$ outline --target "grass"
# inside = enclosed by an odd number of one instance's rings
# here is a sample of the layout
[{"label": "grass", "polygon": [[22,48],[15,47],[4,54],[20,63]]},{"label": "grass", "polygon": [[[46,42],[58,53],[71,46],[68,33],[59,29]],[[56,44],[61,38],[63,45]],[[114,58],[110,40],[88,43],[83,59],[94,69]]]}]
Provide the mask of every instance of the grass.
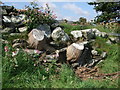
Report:
[{"label": "grass", "polygon": [[[118,79],[112,81],[108,78],[107,78],[103,80],[96,80],[90,79],[83,81],[85,80],[82,80],[75,75],[71,67],[65,64],[62,65],[59,72],[56,72],[57,67],[54,66],[54,63],[49,65],[49,71],[46,71],[46,67],[45,67],[40,64],[39,66],[35,67],[34,64],[35,63],[30,56],[25,53],[21,50],[20,51],[18,55],[14,57],[14,58],[10,56],[11,52],[15,50],[13,48],[12,50],[11,44],[6,45],[8,46],[10,50],[8,53],[9,56],[8,57],[4,51],[4,46],[6,46],[4,43],[2,46],[2,78],[3,88],[118,88]],[[119,57],[118,56],[119,52],[118,47],[119,49],[120,45],[116,44],[111,44],[111,45],[106,43],[107,39],[103,38],[97,37],[94,43],[91,44],[99,48],[97,49],[99,52],[100,54],[102,51],[106,51],[107,53],[107,58],[101,63],[97,66],[100,68],[100,72],[103,73],[110,73],[117,72],[118,70]],[[65,24],[64,23],[65,29],[64,27],[65,32],[71,33],[69,31],[81,29],[84,29],[79,26],[73,26]],[[7,38],[6,39],[11,41],[11,43],[13,39],[20,38],[27,38],[24,36],[16,36]],[[92,26],[87,26],[83,28],[85,29],[94,27]],[[105,31],[108,32],[103,28],[101,26],[101,31]],[[15,67],[16,61],[17,60],[18,67]],[[98,28],[100,28],[99,25]],[[37,59],[36,60],[37,62]]]},{"label": "grass", "polygon": [[88,29],[92,27],[89,25],[82,26],[78,25],[73,25],[65,23],[61,23],[61,26],[64,26],[64,31],[68,34],[70,34],[71,31],[78,30]]},{"label": "grass", "polygon": [[97,48],[98,46],[97,51],[99,51],[99,53],[103,52],[103,51],[107,52],[107,58],[101,63],[100,63],[99,67],[101,68],[101,72],[107,73],[111,73],[119,71],[118,70],[119,57],[118,53],[119,55],[119,50],[118,49],[120,46],[117,44],[108,44],[106,43],[107,39],[102,39],[104,38],[97,37],[95,41],[92,45],[96,46]]},{"label": "grass", "polygon": [[113,28],[108,28],[102,25],[95,25],[97,26],[87,25],[82,26],[80,25],[73,25],[65,23],[61,23],[61,26],[64,26],[64,31],[68,34],[70,34],[71,31],[78,30],[82,30],[86,29],[97,28],[99,31],[108,33],[112,32],[110,33],[120,33],[120,26],[118,25],[115,27],[113,24],[114,28],[112,27]]}]

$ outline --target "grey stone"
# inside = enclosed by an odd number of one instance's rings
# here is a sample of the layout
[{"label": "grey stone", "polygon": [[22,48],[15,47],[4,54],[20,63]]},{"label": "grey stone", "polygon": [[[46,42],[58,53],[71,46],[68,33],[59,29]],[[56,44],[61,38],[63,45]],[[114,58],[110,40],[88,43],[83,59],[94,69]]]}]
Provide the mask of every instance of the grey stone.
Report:
[{"label": "grey stone", "polygon": [[72,66],[74,68],[79,67],[79,63],[73,63]]},{"label": "grey stone", "polygon": [[63,43],[65,43],[70,40],[69,36],[59,27],[58,27],[55,29],[54,30],[52,33],[52,38],[53,40],[62,44]]},{"label": "grey stone", "polygon": [[110,40],[109,39],[106,43],[108,44],[112,44]]},{"label": "grey stone", "polygon": [[106,58],[107,56],[107,52],[102,52],[101,56],[102,58]]},{"label": "grey stone", "polygon": [[17,16],[12,15],[11,17],[9,16],[3,16],[3,21],[6,23],[12,23],[16,24],[24,21],[26,16],[23,14],[21,14]]},{"label": "grey stone", "polygon": [[27,27],[22,27],[18,28],[19,32],[23,32],[27,31]]},{"label": "grey stone", "polygon": [[12,22],[10,16],[3,16],[3,21],[6,23],[11,23]]},{"label": "grey stone", "polygon": [[21,35],[20,33],[11,33],[10,36],[14,36]]},{"label": "grey stone", "polygon": [[103,32],[101,32],[101,37],[106,38],[108,37],[107,33]]},{"label": "grey stone", "polygon": [[51,26],[52,30],[53,30],[57,27],[59,27],[59,22],[55,22],[57,23],[53,23]]},{"label": "grey stone", "polygon": [[7,15],[7,11],[4,9],[2,9],[2,15]]},{"label": "grey stone", "polygon": [[81,38],[83,36],[81,31],[77,30],[75,31],[71,31],[71,33],[73,36],[73,37],[77,39],[77,38]]},{"label": "grey stone", "polygon": [[108,37],[107,33],[103,32],[100,32],[98,29],[94,28],[93,29],[89,29],[81,30],[81,32],[82,32],[87,35],[85,36],[89,39],[91,39],[97,36],[101,37],[106,38]]},{"label": "grey stone", "polygon": [[6,27],[8,28],[3,28],[5,29],[1,30],[0,31],[2,34],[8,33],[11,33],[15,31],[15,29],[14,28]]},{"label": "grey stone", "polygon": [[92,55],[98,55],[98,52],[95,50],[93,50],[91,51]]},{"label": "grey stone", "polygon": [[84,29],[86,30],[81,30],[81,32],[82,32],[84,37],[89,40],[94,38],[95,36],[96,29]]},{"label": "grey stone", "polygon": [[46,24],[42,24],[44,25],[40,25],[36,28],[39,30],[43,31],[45,35],[49,38],[50,38],[51,32],[50,26]]},{"label": "grey stone", "polygon": [[15,23],[19,23],[24,21],[26,16],[23,14],[21,14],[17,16],[12,15],[11,20],[11,22]]},{"label": "grey stone", "polygon": [[113,43],[118,43],[119,42],[119,38],[115,37],[109,37],[109,40]]}]

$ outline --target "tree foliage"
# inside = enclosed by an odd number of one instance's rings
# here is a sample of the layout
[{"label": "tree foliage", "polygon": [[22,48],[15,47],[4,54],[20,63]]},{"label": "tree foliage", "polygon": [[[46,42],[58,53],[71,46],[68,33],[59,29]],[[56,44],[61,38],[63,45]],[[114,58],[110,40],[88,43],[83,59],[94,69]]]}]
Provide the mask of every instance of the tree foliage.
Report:
[{"label": "tree foliage", "polygon": [[82,17],[81,18],[80,16],[79,21],[81,24],[85,24],[87,20],[86,18]]},{"label": "tree foliage", "polygon": [[[31,2],[30,5],[31,6],[25,6],[26,10],[25,9],[24,14],[26,14],[28,18],[27,22],[28,21],[26,24],[27,27],[28,25],[28,30],[33,30],[31,29],[35,28],[41,24],[45,24],[52,25],[54,23],[55,23],[56,18],[57,18],[55,14],[54,15],[52,9],[51,11],[49,6],[50,5],[46,4],[46,7],[41,7],[43,6],[39,7],[37,3],[38,2],[33,1],[35,2]],[[22,13],[21,10],[20,12]]]},{"label": "tree foliage", "polygon": [[88,3],[90,5],[94,5],[94,10],[95,8],[96,12],[101,12],[101,14],[96,17],[98,23],[99,22],[103,22],[103,21],[107,22],[111,19],[116,19],[120,17],[120,1],[118,2],[99,2],[95,1],[97,2],[92,2]]}]

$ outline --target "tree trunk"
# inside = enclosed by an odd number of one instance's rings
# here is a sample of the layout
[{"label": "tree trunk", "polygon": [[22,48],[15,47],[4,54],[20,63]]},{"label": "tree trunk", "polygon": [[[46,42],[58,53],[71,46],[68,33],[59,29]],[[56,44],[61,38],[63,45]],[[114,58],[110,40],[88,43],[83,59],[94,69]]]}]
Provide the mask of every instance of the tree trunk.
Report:
[{"label": "tree trunk", "polygon": [[84,48],[84,45],[81,45],[74,43],[70,45],[67,49],[67,61],[70,62],[74,62],[78,60],[82,53]]},{"label": "tree trunk", "polygon": [[55,49],[54,48],[49,46],[46,41],[47,37],[45,37],[44,32],[41,31],[36,29],[33,29],[28,35],[28,42],[30,47],[38,50],[44,50],[51,51],[55,51]]}]

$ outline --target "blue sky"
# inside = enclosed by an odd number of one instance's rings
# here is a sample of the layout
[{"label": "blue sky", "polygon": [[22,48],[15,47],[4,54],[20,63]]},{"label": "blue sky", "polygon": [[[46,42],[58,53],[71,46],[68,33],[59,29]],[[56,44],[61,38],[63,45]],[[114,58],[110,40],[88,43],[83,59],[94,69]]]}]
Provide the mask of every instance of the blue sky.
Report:
[{"label": "blue sky", "polygon": [[[57,19],[66,19],[72,21],[77,21],[80,17],[84,17],[88,19],[86,20],[90,20],[89,21],[93,19],[94,19],[94,18],[97,14],[93,8],[93,6],[87,4],[87,2],[47,2],[50,7],[54,12],[57,16]],[[29,2],[5,2],[5,5],[12,5],[19,9],[24,9],[25,5],[30,5]],[[39,6],[45,6],[46,2],[38,2]]]}]

